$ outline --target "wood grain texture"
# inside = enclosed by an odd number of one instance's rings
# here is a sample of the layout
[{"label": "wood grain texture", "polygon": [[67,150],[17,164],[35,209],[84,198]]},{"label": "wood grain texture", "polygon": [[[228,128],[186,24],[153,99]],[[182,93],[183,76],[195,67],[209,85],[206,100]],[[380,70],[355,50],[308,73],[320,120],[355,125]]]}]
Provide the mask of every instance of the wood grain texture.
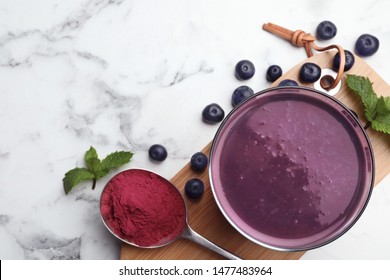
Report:
[{"label": "wood grain texture", "polygon": [[[187,163],[171,180],[178,188],[182,193],[186,181],[194,177],[202,179],[205,183],[205,192],[202,198],[197,201],[192,201],[186,198],[190,226],[197,232],[215,243],[245,259],[298,259],[302,256],[304,252],[283,252],[267,249],[248,240],[241,235],[228,223],[219,210],[212,195],[209,182],[208,173],[204,172],[200,174],[193,172]],[[224,259],[223,258],[209,250],[187,240],[181,239],[165,247],[157,249],[140,249],[124,244],[121,249],[120,258],[125,259]],[[369,128],[368,133],[374,150],[375,164],[376,168],[375,185],[385,177],[390,171],[390,136],[378,133]],[[355,66],[347,73],[360,75],[368,77],[373,83],[374,90],[380,95],[390,95],[390,87],[376,72],[361,59],[356,57]],[[274,86],[278,84],[280,80],[287,78],[298,80],[298,74],[300,66],[306,62],[313,62],[319,65],[322,69],[327,68],[331,68],[332,60],[334,55],[333,51],[319,54],[301,62],[285,74],[277,81],[272,85]],[[366,122],[363,113],[363,107],[359,98],[352,92],[347,87],[343,78],[341,90],[335,97],[357,113],[362,123]],[[211,143],[202,150],[207,154],[209,154]],[[308,84],[304,86],[312,87],[312,85]]]}]

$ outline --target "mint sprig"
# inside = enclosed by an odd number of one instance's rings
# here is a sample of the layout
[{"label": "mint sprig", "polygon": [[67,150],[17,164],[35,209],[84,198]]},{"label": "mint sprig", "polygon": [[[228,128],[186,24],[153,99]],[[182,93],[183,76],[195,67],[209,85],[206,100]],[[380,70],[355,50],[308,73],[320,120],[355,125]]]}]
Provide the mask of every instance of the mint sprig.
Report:
[{"label": "mint sprig", "polygon": [[85,154],[84,158],[87,168],[81,168],[77,167],[67,172],[66,173],[63,179],[63,186],[66,195],[72,190],[74,186],[86,180],[93,180],[92,189],[94,189],[96,185],[96,181],[101,178],[108,174],[111,169],[117,168],[127,163],[132,159],[133,153],[130,152],[120,151],[115,152],[108,155],[102,160],[100,160],[96,151],[94,147],[91,146],[89,150]]},{"label": "mint sprig", "polygon": [[374,130],[388,134],[390,134],[390,97],[378,97],[374,91],[372,86],[372,82],[366,77],[354,75],[348,75],[346,80],[348,87],[360,97],[365,108],[365,115],[368,121],[368,125],[371,125]]}]

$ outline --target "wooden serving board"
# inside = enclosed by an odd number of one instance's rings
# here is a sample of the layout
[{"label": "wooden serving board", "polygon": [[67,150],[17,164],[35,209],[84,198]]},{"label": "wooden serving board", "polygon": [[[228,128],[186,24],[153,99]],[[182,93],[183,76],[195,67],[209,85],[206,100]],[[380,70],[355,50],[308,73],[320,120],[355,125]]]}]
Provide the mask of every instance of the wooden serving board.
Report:
[{"label": "wooden serving board", "polygon": [[[191,178],[197,177],[205,182],[205,192],[201,200],[193,201],[186,198],[190,226],[200,234],[224,248],[245,259],[299,259],[305,252],[281,252],[265,248],[246,239],[235,230],[222,215],[213,197],[209,182],[208,172],[197,173],[193,172],[188,163],[170,180],[183,192],[184,184]],[[141,249],[126,244],[122,245],[120,259],[224,259],[221,256],[199,245],[185,239],[181,239],[165,247],[154,249]],[[378,133],[369,128],[367,131],[373,147],[376,167],[375,185],[385,177],[390,171],[390,136]],[[390,86],[369,66],[359,57],[355,57],[355,64],[348,74],[354,74],[368,77],[373,83],[374,90],[380,95],[390,95]],[[298,64],[273,84],[275,87],[281,79],[289,78],[297,81],[299,68],[304,62],[313,62],[317,64],[323,69],[331,67],[334,52],[325,52],[312,57]],[[343,78],[341,90],[334,96],[357,113],[362,123],[366,122],[363,114],[364,110],[359,98],[348,89]],[[211,147],[211,143],[202,150],[208,155]],[[310,83],[305,85],[312,87]]]}]

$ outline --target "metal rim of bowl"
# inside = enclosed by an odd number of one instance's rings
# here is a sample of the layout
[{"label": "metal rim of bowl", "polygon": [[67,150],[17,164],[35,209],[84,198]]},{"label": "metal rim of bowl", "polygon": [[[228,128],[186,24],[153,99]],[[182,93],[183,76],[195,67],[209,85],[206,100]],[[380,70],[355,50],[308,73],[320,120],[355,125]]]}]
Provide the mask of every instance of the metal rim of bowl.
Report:
[{"label": "metal rim of bowl", "polygon": [[[211,189],[215,201],[226,220],[243,236],[253,242],[266,248],[280,251],[291,252],[310,250],[321,247],[334,241],[346,233],[359,219],[363,213],[370,199],[374,185],[375,179],[375,160],[371,142],[364,128],[358,119],[345,104],[338,100],[334,97],[315,89],[302,86],[288,86],[284,87],[272,87],[258,92],[245,100],[237,106],[233,108],[221,123],[212,141],[210,153],[208,172]],[[266,242],[256,239],[245,232],[236,224],[224,210],[223,207],[217,197],[212,175],[213,161],[213,156],[217,140],[225,125],[231,117],[241,106],[262,94],[274,91],[275,90],[285,90],[287,91],[292,90],[297,91],[301,90],[310,91],[314,94],[319,94],[327,98],[336,103],[346,110],[351,117],[356,121],[366,141],[369,148],[372,165],[372,169],[371,180],[367,197],[359,212],[353,220],[344,230],[325,241],[314,245],[294,248],[287,248],[280,246],[280,247],[268,244]]]}]

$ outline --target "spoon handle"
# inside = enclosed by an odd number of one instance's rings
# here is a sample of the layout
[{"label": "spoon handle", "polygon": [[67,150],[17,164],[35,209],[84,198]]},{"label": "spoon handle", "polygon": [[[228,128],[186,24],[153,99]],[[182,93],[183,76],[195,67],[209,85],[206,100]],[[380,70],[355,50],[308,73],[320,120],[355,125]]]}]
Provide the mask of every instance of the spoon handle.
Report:
[{"label": "spoon handle", "polygon": [[201,245],[227,258],[227,259],[236,260],[240,260],[242,259],[235,255],[220,247],[214,243],[205,238],[196,232],[189,226],[188,226],[186,230],[183,232],[182,237],[192,241]]}]

